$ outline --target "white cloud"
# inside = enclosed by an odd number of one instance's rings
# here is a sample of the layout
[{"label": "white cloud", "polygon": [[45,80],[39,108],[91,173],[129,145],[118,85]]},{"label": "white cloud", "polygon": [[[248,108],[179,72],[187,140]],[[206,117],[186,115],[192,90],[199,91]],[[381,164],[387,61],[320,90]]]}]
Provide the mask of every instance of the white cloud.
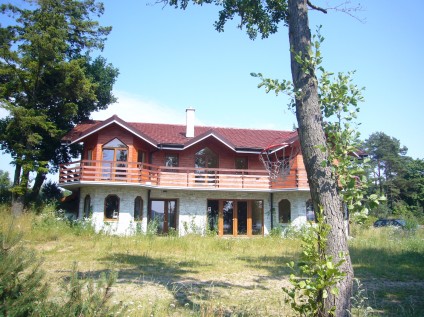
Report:
[{"label": "white cloud", "polygon": [[[115,114],[122,119],[128,122],[168,123],[173,124],[185,124],[185,108],[177,109],[161,105],[157,102],[152,100],[148,100],[141,96],[121,91],[116,91],[115,94],[118,98],[118,102],[109,106],[108,108],[92,114],[92,118],[98,120],[104,120],[114,115]],[[200,124],[198,119],[195,124]]]}]

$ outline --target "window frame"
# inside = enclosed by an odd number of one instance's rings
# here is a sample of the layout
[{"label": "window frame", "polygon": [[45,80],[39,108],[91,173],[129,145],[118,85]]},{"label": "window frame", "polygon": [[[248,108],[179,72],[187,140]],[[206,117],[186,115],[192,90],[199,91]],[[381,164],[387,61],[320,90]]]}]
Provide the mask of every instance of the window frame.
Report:
[{"label": "window frame", "polygon": [[[110,194],[106,196],[104,200],[104,220],[107,221],[116,222],[114,221],[119,221],[120,207],[120,199],[118,195],[114,194]],[[107,205],[107,200],[112,197],[116,197],[117,201],[117,211],[113,212],[113,214],[112,218],[108,218],[107,215],[107,209],[106,211]],[[115,212],[117,213],[116,217],[114,217]]]},{"label": "window frame", "polygon": [[[179,167],[179,156],[180,155],[171,153],[173,154],[166,153],[164,159],[164,166],[169,167],[167,168]],[[169,158],[174,158],[176,161],[176,165],[172,164],[172,165],[167,164],[170,163],[168,162],[175,163],[172,159],[169,162]],[[170,169],[169,171],[176,171],[171,169]]]},{"label": "window frame", "polygon": [[[135,222],[141,222],[143,219],[143,208],[144,202],[141,196],[136,196],[134,200],[134,206],[133,217]],[[138,200],[140,200],[139,205],[139,214],[137,218],[136,216],[136,209],[138,205],[137,199]]]},{"label": "window frame", "polygon": [[[305,212],[306,220],[309,222],[314,222],[316,221],[314,209],[313,203],[312,199],[308,199],[305,203]],[[309,216],[309,217],[307,216],[312,214],[313,216],[313,218]]]},{"label": "window frame", "polygon": [[[153,202],[163,202],[164,206],[164,214],[163,216],[164,218],[162,222],[163,225],[161,234],[167,234],[169,233],[169,229],[172,228],[177,231],[178,231],[178,220],[179,216],[178,207],[178,199],[166,199],[154,198],[156,199],[151,199],[149,203],[149,222],[154,220],[154,218],[152,212],[152,208]],[[169,219],[170,217],[169,213],[170,207],[168,203],[173,202],[175,207],[174,214],[174,223],[170,225]]]},{"label": "window frame", "polygon": [[83,211],[83,215],[82,213],[83,218],[89,218],[91,215],[90,208],[91,210],[91,197],[88,193],[84,198]]},{"label": "window frame", "polygon": [[[289,224],[291,221],[291,204],[290,200],[286,199],[281,199],[278,204],[278,218],[279,224]],[[287,221],[284,221],[287,215],[284,215],[287,210],[286,210],[281,207],[287,207],[288,211],[288,214]],[[283,201],[285,204],[287,201],[287,205],[283,206],[282,205]]]}]

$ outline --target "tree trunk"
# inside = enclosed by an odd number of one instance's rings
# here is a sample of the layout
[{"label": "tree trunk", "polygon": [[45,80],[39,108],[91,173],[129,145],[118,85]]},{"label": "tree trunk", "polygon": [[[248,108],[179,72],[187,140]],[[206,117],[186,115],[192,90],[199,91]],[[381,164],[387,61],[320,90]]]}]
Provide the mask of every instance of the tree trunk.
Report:
[{"label": "tree trunk", "polygon": [[[24,201],[23,197],[20,193],[13,190],[12,193],[12,204],[11,209],[12,215],[16,217],[22,215],[24,207]],[[13,182],[13,189],[17,189],[15,188],[20,185],[21,168],[20,164],[16,163],[15,168],[15,170]]]},{"label": "tree trunk", "polygon": [[336,181],[332,176],[330,167],[322,166],[327,160],[327,154],[317,147],[326,145],[326,139],[322,124],[323,120],[319,103],[317,80],[314,73],[306,74],[295,60],[295,52],[302,52],[302,56],[308,56],[308,51],[311,41],[311,33],[309,28],[307,0],[288,0],[289,20],[289,39],[291,50],[291,69],[294,86],[296,91],[302,91],[301,95],[296,101],[296,113],[299,129],[299,136],[303,157],[315,210],[322,207],[325,220],[331,227],[328,237],[326,253],[332,256],[336,262],[339,258],[339,252],[343,252],[345,256],[345,263],[339,268],[347,275],[337,286],[339,290],[339,296],[330,295],[324,302],[326,311],[320,316],[328,316],[328,311],[332,306],[336,306],[336,316],[348,316],[347,310],[350,309],[350,301],[352,289],[353,270],[348,250],[346,229],[344,223],[341,202]]}]

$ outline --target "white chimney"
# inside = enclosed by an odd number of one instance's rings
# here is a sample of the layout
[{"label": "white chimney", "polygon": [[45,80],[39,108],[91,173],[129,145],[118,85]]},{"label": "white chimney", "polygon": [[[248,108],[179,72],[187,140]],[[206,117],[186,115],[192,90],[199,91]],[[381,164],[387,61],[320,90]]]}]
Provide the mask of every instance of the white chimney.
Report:
[{"label": "white chimney", "polygon": [[194,127],[195,113],[195,109],[191,108],[187,108],[186,111],[186,137],[189,138],[190,138],[194,137]]}]

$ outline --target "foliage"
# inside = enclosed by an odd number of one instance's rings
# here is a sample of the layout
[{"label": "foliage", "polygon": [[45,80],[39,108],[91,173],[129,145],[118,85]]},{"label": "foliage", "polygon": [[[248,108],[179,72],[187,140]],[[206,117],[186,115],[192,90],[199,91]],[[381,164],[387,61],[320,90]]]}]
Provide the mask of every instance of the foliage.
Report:
[{"label": "foliage", "polygon": [[400,170],[393,181],[394,185],[399,189],[399,199],[407,205],[409,209],[415,216],[424,220],[424,159],[414,159],[406,157]]},{"label": "foliage", "polygon": [[406,210],[418,219],[423,220],[424,212],[424,159],[416,159],[406,156],[407,148],[402,146],[398,139],[389,136],[382,132],[375,132],[364,142],[364,146],[370,157],[370,167],[368,172],[375,185],[369,187],[369,192],[379,192],[385,194],[387,197],[386,215],[399,214],[401,209],[403,214]]},{"label": "foliage", "polygon": [[[241,30],[244,26],[248,35],[251,39],[255,39],[260,34],[262,38],[267,38],[268,36],[277,32],[279,23],[287,21],[287,16],[288,12],[287,7],[287,1],[269,0],[253,2],[244,0],[235,1],[233,0],[193,0],[192,3],[197,5],[210,4],[214,4],[222,7],[222,9],[219,13],[219,19],[214,23],[215,29],[219,32],[223,32],[226,22],[233,20],[235,16],[240,16],[240,21],[238,26]],[[156,2],[161,2],[177,8],[186,9],[190,1],[188,0],[159,0]]]},{"label": "foliage", "polygon": [[[49,285],[44,282],[45,272],[40,268],[43,262],[37,256],[35,252],[22,246],[22,233],[15,233],[13,220],[5,232],[1,227],[0,232],[1,247],[0,252],[0,316],[7,316],[122,316],[126,308],[122,303],[111,305],[109,302],[112,295],[111,289],[117,278],[117,272],[102,273],[96,283],[92,277],[86,279],[79,276],[76,263],[74,263],[70,277],[63,283],[64,295],[60,300],[48,300]],[[44,222],[44,226],[52,227],[52,221]]]},{"label": "foliage", "polygon": [[58,187],[57,183],[56,183],[52,181],[49,181],[43,185],[42,191],[42,195],[43,201],[48,202],[46,203],[52,202],[59,201],[63,196],[62,190]]},{"label": "foliage", "polygon": [[58,303],[52,302],[45,303],[43,310],[43,315],[52,316],[123,316],[127,308],[121,303],[111,305],[109,304],[112,294],[112,285],[116,282],[117,272],[105,273],[101,274],[97,282],[91,277],[87,279],[80,277],[77,268],[77,264],[74,262],[69,279],[63,285],[65,296],[62,302]]},{"label": "foliage", "polygon": [[355,284],[355,288],[354,295],[352,298],[352,307],[350,311],[349,312],[349,316],[353,316],[362,317],[372,316],[373,311],[372,307],[368,304],[368,298],[366,295],[366,291],[363,286],[359,279],[355,278],[354,280]]},{"label": "foliage", "polygon": [[46,299],[48,291],[48,287],[43,281],[44,273],[40,267],[42,262],[36,258],[34,252],[25,248],[20,243],[23,235],[13,232],[13,221],[5,232],[0,231],[1,248],[0,251],[0,316],[28,316],[35,313],[38,309],[40,304]]},{"label": "foliage", "polygon": [[[293,286],[293,289],[283,289],[288,296],[288,301],[293,309],[301,316],[325,316],[324,299],[328,297],[328,291],[337,296],[339,290],[335,285],[345,277],[345,273],[341,272],[340,267],[345,260],[343,254],[339,255],[340,260],[335,263],[332,257],[326,253],[327,243],[327,238],[329,231],[329,225],[325,223],[321,211],[316,213],[317,220],[315,225],[310,225],[309,230],[302,236],[302,251],[299,263],[299,272],[290,275],[290,281]],[[293,270],[295,270],[295,265],[293,261],[287,264]],[[336,307],[332,307],[329,312],[333,315]]]},{"label": "foliage", "polygon": [[394,201],[398,198],[400,188],[396,185],[394,181],[398,174],[402,169],[405,162],[405,156],[407,152],[407,148],[400,145],[400,141],[395,138],[389,136],[382,132],[376,132],[371,134],[367,140],[365,140],[364,145],[366,151],[371,159],[372,164],[373,180],[377,183],[377,188],[374,190],[379,190],[381,195],[383,194],[387,196],[388,200],[388,204],[392,209]]},{"label": "foliage", "polygon": [[284,229],[283,228],[281,225],[276,225],[278,226],[274,226],[270,231],[269,236],[273,238],[282,238],[283,236]]},{"label": "foliage", "polygon": [[[332,177],[339,186],[339,192],[345,205],[356,221],[363,222],[366,218],[370,208],[376,207],[385,198],[374,194],[366,196],[369,186],[367,175],[368,160],[361,157],[360,140],[360,135],[355,126],[355,120],[359,111],[359,104],[363,99],[360,89],[352,83],[353,72],[347,74],[339,73],[335,75],[326,71],[322,65],[323,60],[320,50],[324,38],[320,33],[320,27],[314,37],[307,57],[299,53],[295,58],[306,73],[317,73],[321,75],[318,80],[320,108],[323,116],[326,120],[323,126],[327,138],[326,145],[319,148],[328,154],[327,159],[323,164],[330,167],[332,172]],[[284,93],[291,97],[289,108],[294,107],[296,98],[302,98],[302,92],[294,90],[293,84],[287,80],[280,81],[266,78],[261,74],[252,73],[253,77],[258,77],[261,81],[257,87],[264,87],[267,93],[273,91],[277,94]]]},{"label": "foliage", "polygon": [[10,202],[11,198],[11,191],[10,193],[11,185],[12,185],[10,180],[9,177],[9,173],[6,171],[0,170],[0,203],[2,204]]},{"label": "foliage", "polygon": [[157,219],[152,219],[154,220],[150,220],[147,225],[146,235],[150,237],[156,236],[159,231],[159,220]]},{"label": "foliage", "polygon": [[[27,0],[20,6],[5,3],[0,6],[0,13],[7,18],[5,26],[0,26],[0,35],[2,39],[0,47],[0,106],[8,111],[9,115],[0,120],[0,149],[11,154],[19,179],[14,182],[14,193],[20,197],[27,192],[29,172],[34,171],[43,176],[49,171],[55,171],[60,163],[67,162],[76,152],[61,146],[61,137],[76,124],[87,119],[92,111],[103,109],[116,100],[110,91],[119,72],[109,64],[101,56],[92,61],[90,54],[95,50],[103,49],[105,40],[111,29],[110,27],[102,27],[92,17],[102,15],[104,10],[103,5],[92,0],[41,0],[35,1]],[[37,177],[34,186],[38,191],[45,177]]]}]

